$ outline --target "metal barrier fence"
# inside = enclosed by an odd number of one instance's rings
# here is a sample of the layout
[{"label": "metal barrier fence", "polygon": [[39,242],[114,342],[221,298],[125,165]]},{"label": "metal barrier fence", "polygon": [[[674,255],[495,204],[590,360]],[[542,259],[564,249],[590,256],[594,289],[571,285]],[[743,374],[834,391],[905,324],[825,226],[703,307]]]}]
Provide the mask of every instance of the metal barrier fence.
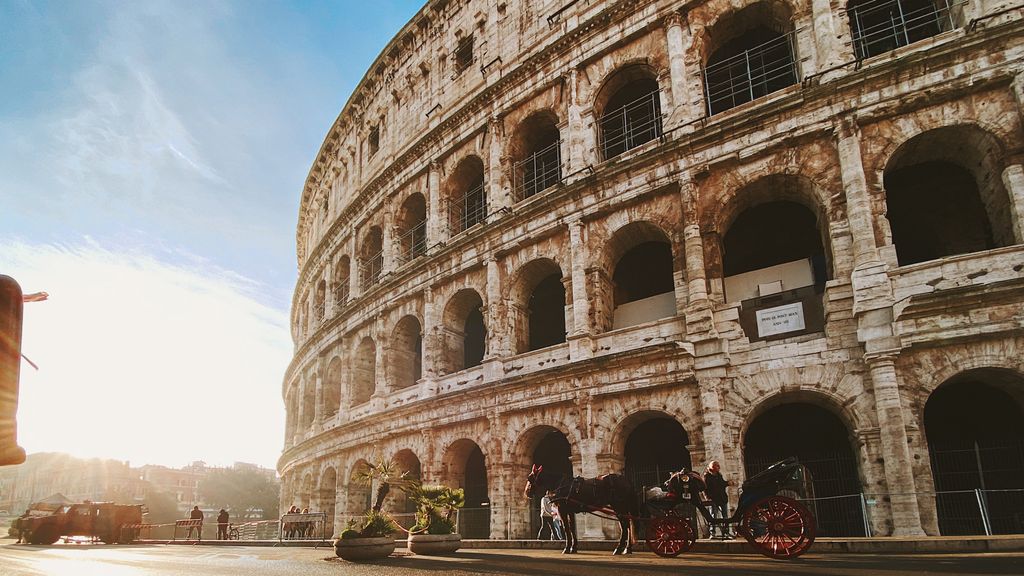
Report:
[{"label": "metal barrier fence", "polygon": [[327,533],[327,515],[323,512],[309,512],[305,513],[295,513],[282,515],[280,521],[280,529],[278,535],[278,540],[323,540],[333,535]]},{"label": "metal barrier fence", "polygon": [[398,243],[397,249],[398,264],[403,265],[425,254],[427,250],[426,221],[424,220],[400,236],[397,241]]},{"label": "metal barrier fence", "polygon": [[967,2],[951,2],[947,0],[875,0],[857,4],[849,7],[848,12],[857,59],[868,58],[943,32],[955,28],[956,12],[964,6]]},{"label": "metal barrier fence", "polygon": [[384,263],[383,250],[359,260],[359,268],[360,290],[365,291],[380,281]]},{"label": "metal barrier fence", "polygon": [[599,122],[603,159],[608,160],[663,135],[662,116],[660,106],[660,91],[656,90],[603,115]]},{"label": "metal barrier fence", "polygon": [[707,65],[703,73],[707,100],[707,107],[709,116],[753,100],[785,87],[796,83],[798,76],[793,48],[795,33],[789,32],[715,63]]},{"label": "metal barrier fence", "polygon": [[487,216],[487,203],[484,188],[484,182],[480,183],[468,190],[461,196],[453,198],[449,201],[449,216],[450,236],[454,236],[485,220]]},{"label": "metal barrier fence", "polygon": [[512,173],[514,200],[518,202],[559,183],[561,179],[561,141],[558,140],[548,146],[532,154],[520,162],[515,163]]}]

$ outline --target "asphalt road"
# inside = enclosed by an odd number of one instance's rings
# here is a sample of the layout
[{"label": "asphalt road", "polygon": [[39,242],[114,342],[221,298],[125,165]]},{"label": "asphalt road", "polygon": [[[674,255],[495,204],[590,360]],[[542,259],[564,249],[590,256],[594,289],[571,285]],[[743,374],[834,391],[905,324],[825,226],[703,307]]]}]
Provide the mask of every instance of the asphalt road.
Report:
[{"label": "asphalt road", "polygon": [[782,562],[745,554],[693,554],[674,559],[662,559],[648,553],[639,553],[629,557],[614,557],[606,552],[584,552],[568,558],[555,551],[463,550],[448,559],[404,555],[369,564],[351,564],[335,558],[331,549],[253,547],[72,545],[32,546],[0,545],[0,576],[229,576],[416,575],[431,576],[496,575],[527,576],[553,575],[620,576],[660,574],[714,576],[725,574],[760,575],[819,575],[823,576],[870,575],[930,575],[959,576],[1005,574],[1024,575],[1024,553],[956,555],[817,555],[810,553],[797,561]]}]

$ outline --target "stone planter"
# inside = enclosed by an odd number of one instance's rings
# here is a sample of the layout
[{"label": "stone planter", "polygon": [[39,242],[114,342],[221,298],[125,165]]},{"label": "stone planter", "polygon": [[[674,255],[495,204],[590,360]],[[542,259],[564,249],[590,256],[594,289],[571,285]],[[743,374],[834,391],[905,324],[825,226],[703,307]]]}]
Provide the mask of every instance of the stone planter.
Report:
[{"label": "stone planter", "polygon": [[408,548],[410,552],[420,555],[441,555],[453,553],[459,549],[461,545],[461,536],[458,534],[436,535],[424,534],[417,534],[408,536]]},{"label": "stone planter", "polygon": [[339,539],[335,541],[334,546],[336,555],[345,560],[351,561],[374,560],[388,557],[394,551],[396,546],[394,538],[390,537],[382,537],[380,538],[357,538],[345,540]]}]

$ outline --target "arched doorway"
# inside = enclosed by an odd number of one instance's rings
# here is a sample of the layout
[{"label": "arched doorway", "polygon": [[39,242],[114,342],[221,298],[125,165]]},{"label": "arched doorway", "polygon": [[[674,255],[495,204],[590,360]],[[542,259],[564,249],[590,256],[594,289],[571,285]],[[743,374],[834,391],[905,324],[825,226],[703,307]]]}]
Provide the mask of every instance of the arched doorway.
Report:
[{"label": "arched doorway", "polygon": [[454,236],[476,225],[485,222],[487,215],[487,201],[484,183],[484,163],[478,156],[469,156],[461,161],[453,172],[445,187],[445,194],[448,204],[449,234]]},{"label": "arched doorway", "polygon": [[662,136],[662,116],[659,86],[656,73],[645,65],[632,65],[617,71],[600,91],[594,108],[600,111],[599,132],[603,160],[608,160],[654,139]]},{"label": "arched doorway", "polygon": [[606,248],[611,270],[612,284],[600,291],[611,301],[606,303],[611,323],[606,329],[620,329],[676,315],[673,256],[671,243],[665,232],[657,226],[648,222],[634,222],[616,231]]},{"label": "arched doorway", "polygon": [[1024,533],[1024,401],[1024,376],[1008,370],[981,369],[964,372],[943,383],[930,395],[924,409],[924,425],[929,447],[940,531],[944,535],[985,534],[978,502],[979,494],[987,512],[993,534]]},{"label": "arched doorway", "polygon": [[[391,509],[400,514],[402,517],[396,518],[402,526],[409,528],[415,524],[414,514],[416,509],[415,504],[407,498],[405,492],[395,489],[392,493],[391,502]],[[421,462],[411,449],[402,449],[395,455],[394,460],[400,473],[406,473],[409,479],[422,480]]]},{"label": "arched doorway", "polygon": [[349,473],[348,480],[348,495],[345,510],[346,518],[353,518],[361,516],[371,509],[373,503],[372,487],[360,480],[360,473],[366,469],[368,464],[365,460],[359,459],[352,467]]},{"label": "arched doorway", "polygon": [[323,473],[320,481],[319,498],[318,496],[320,511],[325,513],[326,522],[323,533],[325,537],[332,538],[335,534],[335,518],[337,491],[337,472],[333,467],[329,467]]},{"label": "arched doorway", "polygon": [[482,297],[474,290],[466,288],[456,293],[446,307],[444,314],[444,331],[443,354],[441,361],[442,373],[446,374],[477,366],[481,364],[486,351],[487,330],[481,309],[483,305]]},{"label": "arched doorway", "polygon": [[402,318],[398,323],[392,335],[389,352],[390,359],[388,368],[390,384],[393,390],[403,389],[415,385],[422,376],[423,345],[420,322],[415,316],[409,315]]},{"label": "arched doorway", "polygon": [[463,439],[452,444],[447,451],[445,459],[449,485],[464,488],[465,504],[458,517],[458,532],[465,538],[486,539],[490,537],[490,499],[485,456],[479,446],[471,440]]},{"label": "arched doorway", "polygon": [[[631,420],[640,421],[629,434],[625,442],[624,458],[625,462],[624,474],[638,491],[645,487],[658,486],[668,479],[671,473],[685,468],[690,470],[693,466],[688,447],[690,439],[682,425],[674,418],[661,413],[652,412],[633,416]],[[695,532],[699,535],[696,513],[692,509],[690,520]],[[639,523],[636,528],[638,537],[645,537],[644,526]]]},{"label": "arched doorway", "polygon": [[560,136],[557,124],[559,119],[551,110],[543,110],[529,116],[519,125],[510,143],[510,154],[513,160],[512,171],[514,199],[518,202],[561,182]]},{"label": "arched doorway", "polygon": [[560,344],[566,342],[566,291],[562,279],[562,272],[558,264],[551,260],[544,258],[528,262],[520,271],[510,294],[510,312],[513,318],[515,353],[521,353]]},{"label": "arched doorway", "polygon": [[[568,480],[573,477],[571,446],[569,441],[561,431],[551,427],[543,426],[533,432],[537,443],[532,453],[531,464],[542,466],[547,471],[562,475]],[[531,498],[530,515],[530,539],[539,533],[540,527],[540,519],[539,514],[541,495],[537,495]]]},{"label": "arched doorway", "polygon": [[[861,496],[862,488],[858,473],[857,460],[852,448],[850,433],[844,423],[830,410],[808,402],[795,401],[770,407],[752,420],[744,435],[744,461],[746,477],[750,477],[778,461],[795,456],[810,472],[815,500],[807,503],[816,516],[819,536],[865,536]],[[730,502],[731,509],[735,509],[735,502]]]}]

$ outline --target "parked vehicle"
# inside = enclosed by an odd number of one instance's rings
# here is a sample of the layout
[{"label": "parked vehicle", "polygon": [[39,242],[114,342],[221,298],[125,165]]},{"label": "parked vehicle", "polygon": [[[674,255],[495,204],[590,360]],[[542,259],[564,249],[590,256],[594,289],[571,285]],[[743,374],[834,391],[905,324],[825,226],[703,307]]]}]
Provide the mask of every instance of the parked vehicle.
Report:
[{"label": "parked vehicle", "polygon": [[112,503],[95,503],[88,502],[61,507],[47,515],[29,517],[22,519],[22,528],[26,533],[27,541],[32,544],[52,544],[62,537],[87,537],[96,538],[105,543],[131,542],[136,535],[133,525],[141,524],[143,509],[142,505],[120,505]]}]

